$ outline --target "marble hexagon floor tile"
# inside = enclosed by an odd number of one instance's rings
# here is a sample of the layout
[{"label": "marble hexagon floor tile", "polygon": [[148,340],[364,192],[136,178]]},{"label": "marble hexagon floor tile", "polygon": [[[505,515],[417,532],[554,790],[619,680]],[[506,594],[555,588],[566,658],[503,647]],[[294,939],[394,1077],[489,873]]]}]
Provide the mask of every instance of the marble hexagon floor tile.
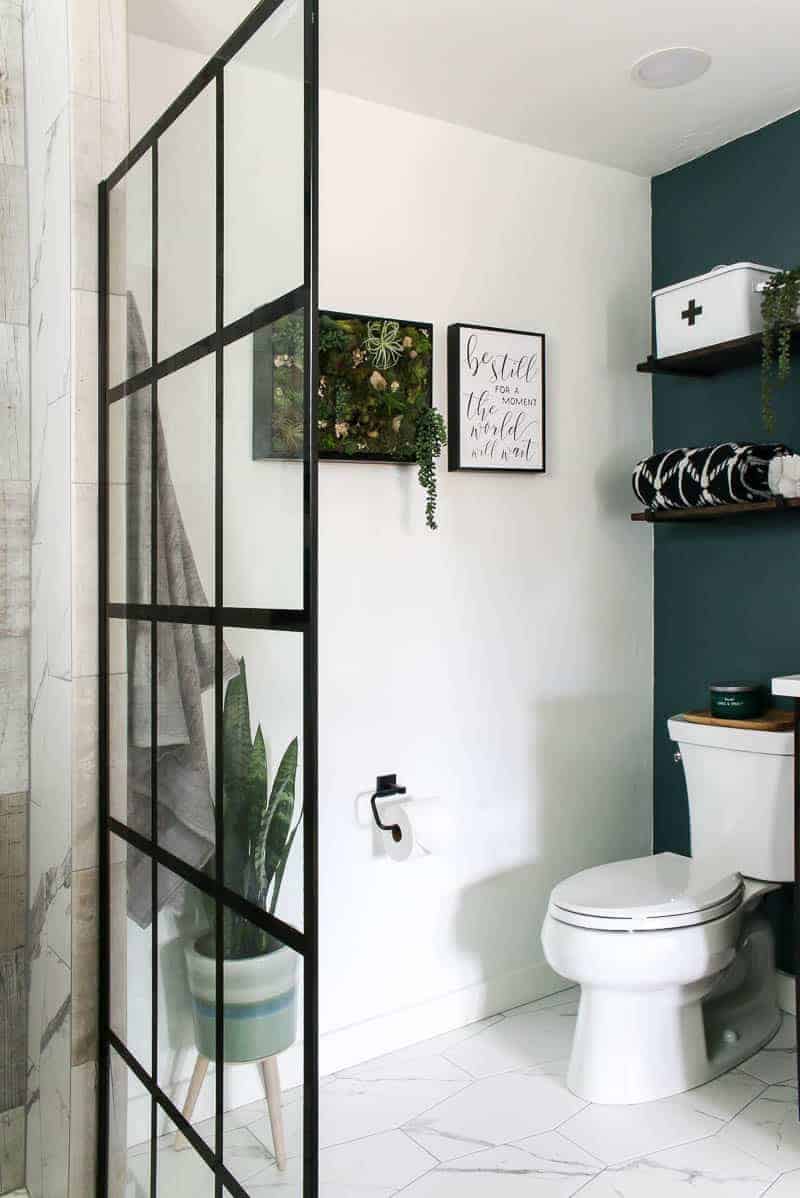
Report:
[{"label": "marble hexagon floor tile", "polygon": [[[401,1132],[391,1131],[322,1150],[319,1159],[319,1198],[390,1198],[436,1165],[432,1157]],[[246,1186],[250,1198],[262,1198],[283,1193],[298,1197],[301,1192],[301,1162],[296,1159],[288,1161],[286,1170],[279,1171],[274,1163],[264,1168],[249,1179]]]},{"label": "marble hexagon floor tile", "polygon": [[452,1081],[468,1083],[473,1079],[467,1072],[444,1056],[434,1052],[426,1053],[424,1045],[419,1045],[415,1054],[406,1050],[400,1053],[393,1053],[337,1073],[338,1078],[366,1081],[385,1080]]},{"label": "marble hexagon floor tile", "polygon": [[437,1164],[434,1158],[400,1131],[392,1131],[323,1150],[320,1154],[320,1187],[347,1186],[351,1195],[361,1194],[362,1188],[373,1189],[390,1196],[427,1172]]},{"label": "marble hexagon floor tile", "polygon": [[479,1080],[421,1116],[408,1122],[405,1128],[416,1141],[440,1159],[453,1159],[475,1150],[516,1141],[537,1133],[552,1130],[586,1105],[569,1092],[554,1078],[524,1074],[508,1074]]},{"label": "marble hexagon floor tile", "polygon": [[590,1105],[563,1124],[560,1129],[563,1135],[608,1164],[616,1164],[713,1135],[724,1126],[722,1120],[693,1109],[680,1096],[631,1106],[610,1106]]},{"label": "marble hexagon floor tile", "polygon": [[587,1177],[584,1166],[578,1166],[573,1173],[564,1168],[554,1171],[549,1160],[539,1158],[518,1147],[505,1146],[481,1151],[445,1165],[440,1165],[403,1190],[403,1198],[569,1198],[586,1185]]},{"label": "marble hexagon floor tile", "polygon": [[320,1147],[324,1148],[397,1128],[447,1099],[464,1088],[465,1081],[391,1079],[367,1081],[338,1077],[320,1085]]},{"label": "marble hexagon floor tile", "polygon": [[[272,1198],[276,1195],[284,1195],[288,1198],[299,1198],[302,1192],[302,1167],[299,1157],[288,1161],[285,1170],[278,1170],[274,1162],[253,1175],[248,1179],[246,1188],[249,1198]],[[185,1193],[192,1198],[204,1198],[204,1196],[187,1189]],[[320,1198],[339,1198],[339,1195],[325,1194],[320,1188]],[[365,1190],[365,1198],[378,1198],[380,1196]],[[178,1190],[173,1192],[172,1198],[178,1198],[184,1191]]]},{"label": "marble hexagon floor tile", "polygon": [[[213,1176],[198,1153],[189,1146],[175,1151],[175,1133],[171,1131],[159,1138],[157,1148],[157,1164],[159,1183],[159,1193],[178,1195],[190,1195],[194,1198],[205,1198],[206,1192],[212,1198],[214,1193]],[[263,1144],[244,1127],[234,1127],[225,1133],[225,1163],[232,1175],[243,1184],[255,1175],[275,1167],[274,1160]],[[137,1197],[149,1193],[150,1152],[148,1144],[142,1144],[130,1149],[127,1156],[128,1168],[128,1183],[131,1195]]]},{"label": "marble hexagon floor tile", "polygon": [[689,1193],[694,1198],[758,1198],[774,1178],[774,1173],[767,1167],[737,1149],[722,1144],[716,1136],[657,1153],[627,1164],[609,1167],[581,1191],[581,1198],[681,1198]]},{"label": "marble hexagon floor tile", "polygon": [[742,1070],[766,1083],[777,1084],[795,1081],[797,1066],[795,1051],[795,1036],[794,1017],[784,1013],[779,1031],[768,1045],[741,1065]]},{"label": "marble hexagon floor tile", "polygon": [[793,1172],[784,1174],[774,1182],[764,1194],[763,1198],[796,1198],[800,1191],[800,1171]]},{"label": "marble hexagon floor tile", "polygon": [[516,1145],[530,1154],[539,1162],[541,1172],[556,1175],[580,1176],[587,1179],[593,1177],[604,1169],[602,1161],[581,1149],[557,1132],[545,1132],[522,1140]]},{"label": "marble hexagon floor tile", "polygon": [[[794,1040],[792,1022],[786,1018],[775,1042],[740,1067],[692,1091],[652,1103],[624,1107],[592,1106],[568,1092],[566,1078],[576,1007],[574,991],[567,991],[340,1072],[320,1084],[320,1198],[573,1198],[758,1198],[800,1198],[800,1125],[797,1121],[795,1086],[767,1082],[784,1074]],[[225,1115],[228,1162],[252,1198],[280,1195],[295,1198],[301,1191],[300,1129],[303,1093],[298,1089],[283,1095],[290,1159],[284,1172],[275,1167],[265,1101],[254,1102]],[[206,1175],[192,1150],[175,1154],[167,1136],[159,1144],[159,1168],[172,1193],[205,1198]],[[149,1158],[131,1151],[128,1166],[134,1173],[140,1162],[146,1187]],[[214,1120],[195,1125],[203,1137],[212,1137]]]},{"label": "marble hexagon floor tile", "polygon": [[698,1113],[726,1120],[733,1118],[766,1088],[764,1083],[739,1070],[733,1070],[701,1086],[676,1096],[676,1101]]},{"label": "marble hexagon floor tile", "polygon": [[[265,1098],[230,1111],[224,1115],[224,1132],[225,1136],[240,1128],[246,1128],[266,1149],[270,1160],[274,1159],[274,1151],[271,1126]],[[288,1158],[299,1157],[302,1151],[302,1117],[303,1111],[298,1089],[283,1094],[282,1099],[284,1134]],[[215,1121],[213,1117],[195,1125],[195,1129],[212,1148],[215,1137]]]},{"label": "marble hexagon floor tile", "polygon": [[575,1028],[577,1003],[569,1002],[560,1005],[542,1009],[532,1009],[522,1014],[512,1015],[447,1051],[447,1058],[475,1077],[482,1078],[510,1071],[525,1070],[544,1062],[569,1055]]},{"label": "marble hexagon floor tile", "polygon": [[720,1136],[722,1142],[739,1148],[776,1171],[783,1172],[800,1169],[800,1123],[798,1119],[798,1087],[791,1085],[769,1086],[763,1093],[726,1125]]}]

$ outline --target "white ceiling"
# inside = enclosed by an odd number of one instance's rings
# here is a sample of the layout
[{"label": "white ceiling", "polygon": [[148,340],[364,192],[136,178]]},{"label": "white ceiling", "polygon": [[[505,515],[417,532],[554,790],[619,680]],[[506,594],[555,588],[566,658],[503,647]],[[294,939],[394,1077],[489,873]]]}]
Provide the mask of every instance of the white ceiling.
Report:
[{"label": "white ceiling", "polygon": [[[800,107],[800,2],[796,0],[456,0],[320,0],[321,86],[646,175],[660,173]],[[253,5],[247,0],[128,0],[130,30],[210,54]],[[709,73],[683,88],[647,91],[631,83],[630,68],[635,60],[652,50],[677,45],[697,46],[714,57]]]}]

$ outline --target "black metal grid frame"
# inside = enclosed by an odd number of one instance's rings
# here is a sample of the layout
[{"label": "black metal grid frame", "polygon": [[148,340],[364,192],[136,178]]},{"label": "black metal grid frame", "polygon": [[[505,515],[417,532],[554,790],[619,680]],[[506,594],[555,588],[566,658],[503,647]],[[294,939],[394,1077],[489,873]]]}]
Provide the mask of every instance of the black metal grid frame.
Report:
[{"label": "black metal grid frame", "polygon": [[[213,1152],[157,1083],[158,1014],[157,867],[165,866],[214,899],[219,945],[225,906],[235,910],[294,950],[304,961],[303,1197],[315,1198],[318,1190],[318,1005],[317,818],[318,738],[317,643],[317,437],[313,413],[317,389],[318,299],[318,0],[303,0],[304,108],[304,260],[302,285],[227,325],[224,321],[224,68],[286,0],[262,0],[99,187],[99,413],[99,625],[100,681],[99,714],[99,809],[101,830],[99,856],[99,1035],[97,1197],[107,1197],[109,1176],[110,1074],[112,1049],[151,1095],[150,1179],[152,1196],[157,1193],[157,1113],[161,1107],[214,1174],[216,1198],[247,1198],[247,1192],[225,1167],[223,1112],[224,1020],[224,976],[222,955],[216,958],[216,1132]],[[222,648],[224,627],[290,631],[302,636],[304,860],[303,932],[255,906],[225,884],[223,869],[224,826],[221,802],[215,803],[217,876],[212,877],[177,858],[157,843],[157,635],[162,623],[191,623],[215,628],[215,794],[222,795]],[[303,308],[306,352],[303,476],[303,607],[299,610],[224,607],[223,602],[223,348],[298,308]],[[175,607],[158,603],[155,536],[157,475],[155,455],[159,381],[185,366],[214,354],[216,371],[214,512],[215,518],[214,604],[208,607]],[[216,262],[215,331],[161,362],[158,355],[158,151],[160,137],[207,86],[215,90],[216,128]],[[109,388],[109,194],[135,164],[149,154],[152,174],[152,367],[135,377]],[[150,603],[113,603],[109,602],[108,405],[149,386],[152,394]],[[142,835],[110,815],[109,686],[109,623],[111,619],[144,621],[151,625],[151,838]],[[152,1059],[148,1066],[138,1061],[111,1027],[110,984],[111,833],[150,857],[152,874]]]}]

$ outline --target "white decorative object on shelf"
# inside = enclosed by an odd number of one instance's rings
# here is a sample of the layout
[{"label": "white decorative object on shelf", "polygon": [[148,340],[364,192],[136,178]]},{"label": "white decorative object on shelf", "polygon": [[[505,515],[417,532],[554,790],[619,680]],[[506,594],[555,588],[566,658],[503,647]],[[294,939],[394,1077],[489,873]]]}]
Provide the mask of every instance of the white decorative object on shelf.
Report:
[{"label": "white decorative object on shelf", "polygon": [[656,357],[662,358],[760,333],[762,329],[760,288],[778,268],[749,263],[717,266],[706,274],[654,291],[656,335]]},{"label": "white decorative object on shelf", "polygon": [[772,693],[777,696],[786,697],[800,698],[800,674],[783,676],[772,678]]}]

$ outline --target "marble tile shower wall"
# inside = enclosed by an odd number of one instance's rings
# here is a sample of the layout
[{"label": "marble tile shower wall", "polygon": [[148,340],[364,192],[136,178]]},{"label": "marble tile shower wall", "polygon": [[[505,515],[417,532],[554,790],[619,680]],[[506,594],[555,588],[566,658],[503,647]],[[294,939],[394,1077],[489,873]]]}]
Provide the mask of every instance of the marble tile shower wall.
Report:
[{"label": "marble tile shower wall", "polygon": [[25,953],[29,763],[28,711],[30,604],[30,455],[29,451],[27,185],[25,142],[22,23],[21,0],[0,0],[0,1192],[5,1193],[22,1184],[24,1167],[25,1037],[26,1026]]},{"label": "marble tile shower wall", "polygon": [[92,1191],[95,1150],[97,963],[97,428],[97,183],[127,151],[126,0],[22,0],[29,186],[31,469],[30,822],[28,1057],[25,1179],[31,1198],[77,1198]]},{"label": "marble tile shower wall", "polygon": [[30,609],[30,434],[28,320],[28,180],[26,176],[22,8],[19,0],[0,0],[0,699],[0,1193],[5,1193],[22,1184],[25,1162],[25,926],[29,781],[29,739],[28,716]]}]

